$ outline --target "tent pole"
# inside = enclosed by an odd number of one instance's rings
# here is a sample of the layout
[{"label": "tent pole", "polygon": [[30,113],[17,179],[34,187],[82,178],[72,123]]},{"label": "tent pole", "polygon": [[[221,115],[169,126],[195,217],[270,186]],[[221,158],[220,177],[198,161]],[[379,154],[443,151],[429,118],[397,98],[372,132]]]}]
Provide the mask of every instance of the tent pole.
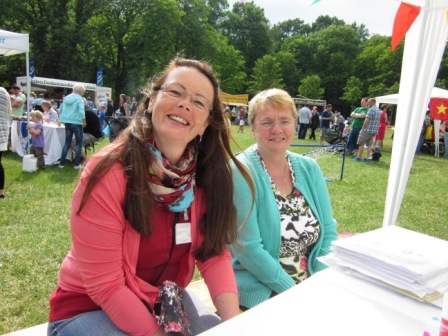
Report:
[{"label": "tent pole", "polygon": [[[27,116],[27,120],[29,123],[30,100],[30,91],[31,93],[30,86],[30,82],[29,63],[29,54],[30,53],[26,52],[26,69],[27,89],[26,110]],[[30,152],[30,137],[28,133],[27,142],[28,142],[27,147],[27,154],[31,153]]]}]

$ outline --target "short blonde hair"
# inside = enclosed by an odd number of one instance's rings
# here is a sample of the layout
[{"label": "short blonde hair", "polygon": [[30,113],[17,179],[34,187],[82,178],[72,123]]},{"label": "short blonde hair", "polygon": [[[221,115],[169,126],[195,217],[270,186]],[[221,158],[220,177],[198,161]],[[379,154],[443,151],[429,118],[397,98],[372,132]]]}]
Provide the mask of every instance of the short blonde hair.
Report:
[{"label": "short blonde hair", "polygon": [[280,89],[274,88],[270,88],[272,89],[265,90],[259,93],[253,97],[249,104],[249,110],[248,115],[250,124],[253,124],[255,120],[257,112],[262,109],[269,105],[275,108],[280,109],[290,110],[293,117],[296,121],[298,113],[293,100],[289,94],[285,91]]},{"label": "short blonde hair", "polygon": [[30,113],[30,115],[33,119],[38,120],[43,120],[43,116],[42,112],[41,112],[37,110],[32,110]]},{"label": "short blonde hair", "polygon": [[45,100],[41,102],[41,106],[44,105],[46,105],[50,107],[52,106],[51,102],[47,100]]},{"label": "short blonde hair", "polygon": [[83,84],[79,83],[75,83],[73,87],[73,92],[77,93],[78,94],[83,95],[85,91],[85,88]]}]

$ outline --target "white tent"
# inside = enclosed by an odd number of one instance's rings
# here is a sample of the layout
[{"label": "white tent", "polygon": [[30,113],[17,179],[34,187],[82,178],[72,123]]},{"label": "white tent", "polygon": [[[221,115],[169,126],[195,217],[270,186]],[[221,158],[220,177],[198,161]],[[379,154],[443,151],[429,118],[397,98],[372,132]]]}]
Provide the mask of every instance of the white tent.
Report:
[{"label": "white tent", "polygon": [[448,36],[448,24],[447,20],[448,0],[405,0],[412,5],[419,6],[421,10],[415,21],[408,31],[406,35],[401,74],[399,95],[397,103],[398,109],[394,137],[394,145],[392,154],[383,222],[383,226],[395,225],[399,213],[416,148],[421,128],[438,72]]},{"label": "white tent", "polygon": [[[29,34],[24,34],[16,33],[4,30],[0,30],[0,55],[5,56],[9,56],[22,53],[26,53],[26,73],[28,86],[27,93],[27,97],[31,96],[30,95],[30,87],[29,80],[30,82],[29,71]],[[27,111],[29,111],[29,103],[27,106]],[[29,101],[29,99],[26,100]]]},{"label": "white tent", "polygon": [[[399,94],[397,93],[398,94],[393,94],[381,96],[376,97],[376,102],[379,106],[383,103],[394,104],[398,104],[398,100]],[[443,89],[435,87],[434,87],[431,92],[431,99],[432,97],[441,98],[448,98],[448,90]],[[429,104],[429,99],[428,102]]]}]

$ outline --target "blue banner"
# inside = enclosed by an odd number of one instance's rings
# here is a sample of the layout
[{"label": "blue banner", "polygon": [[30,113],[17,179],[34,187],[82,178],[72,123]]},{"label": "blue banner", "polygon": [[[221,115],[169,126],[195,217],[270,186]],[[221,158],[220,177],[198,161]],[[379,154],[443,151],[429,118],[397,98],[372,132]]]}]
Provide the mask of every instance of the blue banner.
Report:
[{"label": "blue banner", "polygon": [[104,69],[100,68],[97,73],[97,86],[102,86],[103,84],[103,70]]},{"label": "blue banner", "polygon": [[33,77],[34,79],[35,75],[34,60],[30,59],[29,62],[29,74],[32,79]]}]

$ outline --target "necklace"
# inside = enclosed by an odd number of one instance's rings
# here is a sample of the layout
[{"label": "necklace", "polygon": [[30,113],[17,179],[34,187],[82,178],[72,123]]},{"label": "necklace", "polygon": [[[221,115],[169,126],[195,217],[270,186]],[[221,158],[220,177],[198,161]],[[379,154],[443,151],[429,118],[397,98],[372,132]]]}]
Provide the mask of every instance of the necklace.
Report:
[{"label": "necklace", "polygon": [[288,169],[287,168],[288,164],[288,160],[286,158],[286,161],[284,171],[282,185],[282,190],[286,190],[284,189],[286,178],[287,173],[286,175],[286,173]]}]

